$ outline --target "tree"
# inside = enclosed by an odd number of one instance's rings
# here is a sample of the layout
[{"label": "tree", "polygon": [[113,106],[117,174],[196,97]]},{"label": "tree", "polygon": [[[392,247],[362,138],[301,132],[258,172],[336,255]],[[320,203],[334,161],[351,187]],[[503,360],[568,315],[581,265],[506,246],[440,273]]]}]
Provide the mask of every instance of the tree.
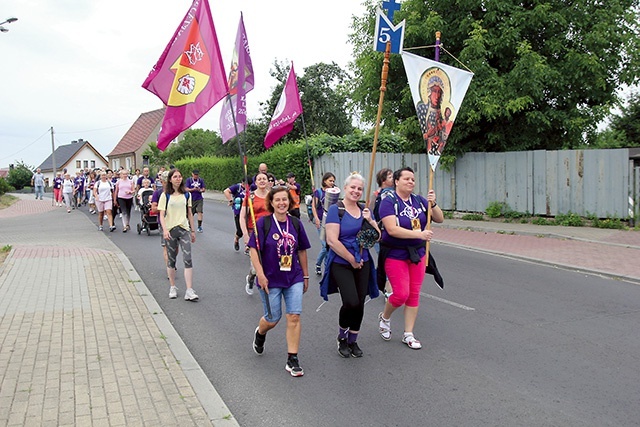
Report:
[{"label": "tree", "polygon": [[625,105],[622,106],[619,114],[613,114],[610,118],[609,126],[604,130],[596,135],[595,141],[588,146],[598,148],[617,148],[640,147],[640,92],[633,92],[626,101]]},{"label": "tree", "polygon": [[[443,46],[476,74],[460,110],[446,150],[457,155],[469,151],[495,151],[574,148],[595,135],[597,125],[618,100],[616,90],[620,85],[637,83],[640,72],[640,34],[637,22],[639,0],[609,0],[604,8],[602,2],[589,0],[550,0],[543,2],[531,0],[462,0],[455,2],[455,8],[449,0],[405,0],[394,18],[395,23],[406,18],[404,48],[433,45],[436,31],[442,31]],[[377,108],[383,54],[372,51],[371,44],[375,21],[372,2],[368,0],[369,12],[361,17],[354,18],[352,39],[355,49],[353,99],[363,112],[362,119],[373,124]],[[383,112],[383,126],[423,145],[404,69],[399,55],[392,55]],[[442,52],[441,61],[462,68],[453,58]],[[433,48],[425,48],[412,52],[433,58]]]},{"label": "tree", "polygon": [[6,180],[8,184],[18,190],[19,190],[25,187],[30,186],[32,177],[35,170],[35,168],[24,163],[25,162],[20,161],[15,164],[14,168],[10,170],[7,176]]},{"label": "tree", "polygon": [[[348,112],[348,100],[349,92],[346,85],[350,80],[349,75],[334,62],[330,64],[318,63],[304,68],[304,73],[297,75],[298,88],[301,94],[301,101],[304,112],[305,127],[308,135],[325,133],[330,135],[341,136],[351,133],[353,129]],[[274,69],[269,72],[279,82],[274,89],[269,100],[260,104],[263,115],[260,122],[265,124],[263,136],[264,135],[281,94],[291,65],[274,61]],[[298,120],[290,133],[284,137],[281,141],[291,141],[304,139],[302,121]]]}]

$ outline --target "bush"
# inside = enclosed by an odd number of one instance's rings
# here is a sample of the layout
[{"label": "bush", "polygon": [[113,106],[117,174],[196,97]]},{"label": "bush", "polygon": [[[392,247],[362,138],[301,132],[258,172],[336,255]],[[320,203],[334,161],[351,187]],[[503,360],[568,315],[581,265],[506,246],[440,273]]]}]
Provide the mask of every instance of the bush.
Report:
[{"label": "bush", "polygon": [[555,224],[563,226],[569,226],[580,227],[584,225],[583,219],[577,214],[570,211],[566,214],[558,214],[555,218]]},{"label": "bush", "polygon": [[10,170],[7,179],[8,184],[18,190],[30,185],[31,179],[34,173],[26,167],[20,164],[17,165],[17,166]]},{"label": "bush", "polygon": [[482,214],[474,213],[468,213],[470,214],[466,214],[461,217],[462,220],[477,221],[482,221],[484,220],[484,216]]},{"label": "bush", "polygon": [[497,218],[501,216],[502,216],[505,211],[509,210],[507,203],[495,201],[490,203],[486,209],[486,214],[491,218]]},{"label": "bush", "polygon": [[6,193],[14,190],[14,188],[2,177],[0,177],[0,195],[2,195]]},{"label": "bush", "polygon": [[552,219],[548,219],[540,217],[537,217],[532,219],[531,223],[537,225],[556,225],[556,222]]}]

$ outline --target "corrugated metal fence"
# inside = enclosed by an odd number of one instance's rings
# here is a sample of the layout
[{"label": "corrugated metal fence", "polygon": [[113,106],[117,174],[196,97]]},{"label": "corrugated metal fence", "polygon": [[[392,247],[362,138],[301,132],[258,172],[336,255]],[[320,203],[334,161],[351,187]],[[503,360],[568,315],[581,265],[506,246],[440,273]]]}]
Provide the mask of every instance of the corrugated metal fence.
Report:
[{"label": "corrugated metal fence", "polygon": [[[514,211],[553,216],[570,212],[585,216],[594,214],[601,218],[611,217],[624,218],[637,217],[640,189],[640,168],[629,161],[629,149],[609,149],[605,150],[589,150],[537,151],[494,153],[468,153],[457,160],[449,172],[438,167],[434,175],[434,188],[438,196],[438,202],[442,209],[483,213],[491,202],[505,202]],[[323,172],[335,173],[339,187],[350,172],[357,171],[368,178],[371,153],[331,153],[316,159],[314,169],[315,180],[318,186]],[[428,189],[429,166],[427,154],[377,153],[375,162],[372,191],[376,189],[375,172],[386,166],[394,170],[408,165],[416,172],[417,192],[425,195]]]}]

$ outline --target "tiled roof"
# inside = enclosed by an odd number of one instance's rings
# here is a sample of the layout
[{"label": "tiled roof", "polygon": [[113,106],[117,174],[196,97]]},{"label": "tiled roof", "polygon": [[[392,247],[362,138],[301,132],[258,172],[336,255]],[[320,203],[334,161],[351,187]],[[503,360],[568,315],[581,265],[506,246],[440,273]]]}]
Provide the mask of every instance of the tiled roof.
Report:
[{"label": "tiled roof", "polygon": [[165,111],[165,107],[151,112],[142,113],[114,148],[107,156],[116,156],[136,152],[147,140],[154,130],[163,119]]},{"label": "tiled roof", "polygon": [[[106,163],[108,163],[87,140],[82,142],[78,141],[78,142],[60,146],[55,151],[56,169],[59,170],[63,168],[76,154],[86,146],[87,146],[99,156]],[[39,167],[42,171],[53,170],[53,155],[49,155]]]}]

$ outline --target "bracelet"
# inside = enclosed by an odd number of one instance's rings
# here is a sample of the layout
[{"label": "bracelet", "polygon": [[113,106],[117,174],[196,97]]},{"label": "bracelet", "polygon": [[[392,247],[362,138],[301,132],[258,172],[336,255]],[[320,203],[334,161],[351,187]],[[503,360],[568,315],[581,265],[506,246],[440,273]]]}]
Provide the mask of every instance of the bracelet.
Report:
[{"label": "bracelet", "polygon": [[431,207],[431,208],[435,208],[437,205],[438,204],[434,201],[432,206]]},{"label": "bracelet", "polygon": [[307,276],[303,276],[303,279],[308,279],[311,277]]}]

